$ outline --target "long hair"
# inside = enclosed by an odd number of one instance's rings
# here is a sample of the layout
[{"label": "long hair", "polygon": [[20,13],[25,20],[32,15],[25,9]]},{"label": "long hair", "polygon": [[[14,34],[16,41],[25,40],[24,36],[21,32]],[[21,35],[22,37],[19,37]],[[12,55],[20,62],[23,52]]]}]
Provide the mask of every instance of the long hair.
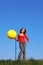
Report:
[{"label": "long hair", "polygon": [[25,30],[23,34],[26,34],[26,29],[25,28],[21,28],[20,31],[21,34],[23,29]]}]

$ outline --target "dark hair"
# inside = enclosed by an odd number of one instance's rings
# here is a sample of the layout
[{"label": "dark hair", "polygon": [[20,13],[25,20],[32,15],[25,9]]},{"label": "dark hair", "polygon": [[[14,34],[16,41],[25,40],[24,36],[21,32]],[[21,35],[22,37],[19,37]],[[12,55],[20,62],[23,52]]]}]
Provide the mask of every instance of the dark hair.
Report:
[{"label": "dark hair", "polygon": [[21,34],[23,29],[25,30],[23,34],[26,34],[26,29],[25,28],[21,28],[20,31]]}]

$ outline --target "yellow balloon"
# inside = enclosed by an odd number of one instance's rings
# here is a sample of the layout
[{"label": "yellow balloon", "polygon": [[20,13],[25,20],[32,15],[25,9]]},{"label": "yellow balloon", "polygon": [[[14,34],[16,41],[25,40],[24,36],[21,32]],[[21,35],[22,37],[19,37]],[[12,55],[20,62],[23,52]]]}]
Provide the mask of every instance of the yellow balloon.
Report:
[{"label": "yellow balloon", "polygon": [[7,37],[11,39],[15,39],[17,35],[16,31],[14,30],[9,30],[7,33]]}]

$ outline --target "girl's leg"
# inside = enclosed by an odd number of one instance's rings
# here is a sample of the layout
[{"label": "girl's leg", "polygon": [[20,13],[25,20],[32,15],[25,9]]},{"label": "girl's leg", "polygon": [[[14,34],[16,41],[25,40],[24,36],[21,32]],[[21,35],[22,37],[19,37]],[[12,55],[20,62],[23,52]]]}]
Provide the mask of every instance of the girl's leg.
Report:
[{"label": "girl's leg", "polygon": [[23,46],[23,51],[24,49],[23,54],[23,60],[26,60],[26,43],[24,43]]},{"label": "girl's leg", "polygon": [[21,50],[18,56],[18,60],[21,60],[22,54]]},{"label": "girl's leg", "polygon": [[21,60],[23,52],[23,45],[24,44],[20,43],[19,42],[20,52],[18,56],[18,60]]}]

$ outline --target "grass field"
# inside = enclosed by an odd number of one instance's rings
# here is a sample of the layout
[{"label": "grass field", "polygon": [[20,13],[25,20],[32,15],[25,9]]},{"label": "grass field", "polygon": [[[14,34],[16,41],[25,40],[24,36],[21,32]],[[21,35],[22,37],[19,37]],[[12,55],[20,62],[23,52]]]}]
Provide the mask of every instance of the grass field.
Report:
[{"label": "grass field", "polygon": [[9,60],[0,60],[0,65],[43,65],[43,60],[37,60],[31,59],[26,61],[21,60],[23,61],[19,61]]}]

